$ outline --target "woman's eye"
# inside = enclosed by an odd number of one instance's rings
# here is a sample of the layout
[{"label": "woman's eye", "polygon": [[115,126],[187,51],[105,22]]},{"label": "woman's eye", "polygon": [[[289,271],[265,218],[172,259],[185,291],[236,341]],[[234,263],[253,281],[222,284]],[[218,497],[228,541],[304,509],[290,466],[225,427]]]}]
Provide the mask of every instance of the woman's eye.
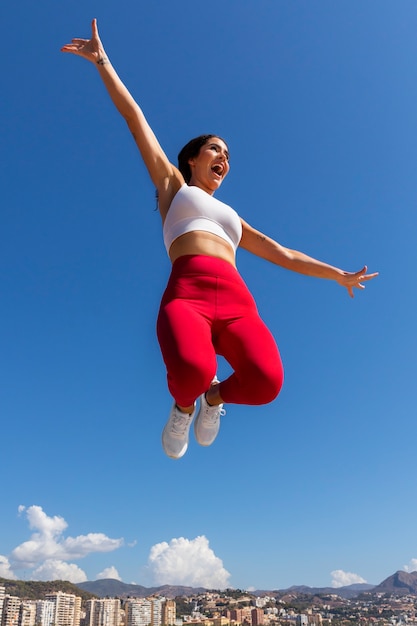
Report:
[{"label": "woman's eye", "polygon": [[[209,149],[213,150],[217,153],[220,153],[221,151],[221,147],[214,144],[209,146]],[[230,157],[228,152],[225,152],[225,156],[227,161],[229,162],[230,161]]]}]

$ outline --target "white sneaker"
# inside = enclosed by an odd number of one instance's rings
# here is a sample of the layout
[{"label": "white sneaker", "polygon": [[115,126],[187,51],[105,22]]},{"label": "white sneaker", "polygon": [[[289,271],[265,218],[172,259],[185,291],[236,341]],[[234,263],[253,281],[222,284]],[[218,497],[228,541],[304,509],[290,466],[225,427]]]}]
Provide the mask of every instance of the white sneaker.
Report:
[{"label": "white sneaker", "polygon": [[192,414],[184,413],[178,409],[177,405],[174,402],[168,421],[165,426],[162,435],[162,443],[165,453],[170,457],[174,459],[181,458],[185,453],[188,447],[189,431],[192,421],[195,415],[195,407]]},{"label": "white sneaker", "polygon": [[220,425],[220,417],[226,414],[222,404],[213,406],[209,405],[205,397],[204,393],[200,399],[200,408],[194,426],[194,431],[197,442],[203,446],[208,446],[213,443],[219,431]]}]

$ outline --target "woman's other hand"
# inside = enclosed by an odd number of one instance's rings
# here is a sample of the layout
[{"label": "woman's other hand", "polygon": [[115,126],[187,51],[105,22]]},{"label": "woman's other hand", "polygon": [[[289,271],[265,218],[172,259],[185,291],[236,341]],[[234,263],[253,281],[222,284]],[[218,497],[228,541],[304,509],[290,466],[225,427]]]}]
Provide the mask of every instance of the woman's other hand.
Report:
[{"label": "woman's other hand", "polygon": [[363,283],[368,281],[378,276],[378,272],[370,274],[367,274],[367,266],[365,266],[357,272],[344,272],[341,276],[337,278],[337,282],[348,290],[350,297],[354,297],[353,289],[356,288],[361,289],[365,289],[365,285]]}]

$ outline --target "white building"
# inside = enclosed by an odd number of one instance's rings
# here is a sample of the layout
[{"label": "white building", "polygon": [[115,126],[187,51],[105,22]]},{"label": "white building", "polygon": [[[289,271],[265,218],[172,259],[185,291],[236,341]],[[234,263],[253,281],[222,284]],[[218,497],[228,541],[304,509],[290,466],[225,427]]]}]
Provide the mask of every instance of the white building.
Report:
[{"label": "white building", "polygon": [[[162,597],[154,597],[143,599],[130,599],[125,602],[126,626],[160,626],[163,624],[175,624],[175,616],[176,606],[175,602],[169,601]],[[85,626],[97,626],[88,624]]]},{"label": "white building", "polygon": [[50,600],[38,600],[36,603],[36,622],[37,626],[53,626],[54,623],[56,603]]},{"label": "white building", "polygon": [[165,598],[151,598],[151,626],[161,626],[162,622],[163,611],[163,607],[165,603]]},{"label": "white building", "polygon": [[87,602],[86,611],[85,626],[120,626],[121,620],[121,603],[119,599],[110,598],[112,599],[92,599]]},{"label": "white building", "polygon": [[152,602],[148,599],[133,599],[127,601],[125,605],[126,619],[126,626],[149,626],[152,622]]},{"label": "white building", "polygon": [[0,586],[0,622],[1,624],[1,619],[3,608],[4,601],[5,595],[5,588],[4,586]]},{"label": "white building", "polygon": [[53,622],[55,626],[80,626],[81,610],[81,597],[59,591],[45,596],[46,600],[53,602],[55,606],[54,618]]}]

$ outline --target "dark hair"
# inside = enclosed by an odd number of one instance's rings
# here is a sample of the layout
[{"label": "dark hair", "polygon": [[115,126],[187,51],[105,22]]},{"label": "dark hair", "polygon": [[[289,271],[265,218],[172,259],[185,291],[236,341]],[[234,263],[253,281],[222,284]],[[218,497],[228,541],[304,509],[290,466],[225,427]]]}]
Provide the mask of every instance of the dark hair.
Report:
[{"label": "dark hair", "polygon": [[221,139],[225,143],[223,139],[219,135],[211,134],[203,134],[189,141],[181,150],[178,155],[178,168],[183,176],[186,183],[188,184],[191,178],[191,169],[189,164],[189,160],[199,155],[201,147],[207,143],[210,139],[215,138]]}]

